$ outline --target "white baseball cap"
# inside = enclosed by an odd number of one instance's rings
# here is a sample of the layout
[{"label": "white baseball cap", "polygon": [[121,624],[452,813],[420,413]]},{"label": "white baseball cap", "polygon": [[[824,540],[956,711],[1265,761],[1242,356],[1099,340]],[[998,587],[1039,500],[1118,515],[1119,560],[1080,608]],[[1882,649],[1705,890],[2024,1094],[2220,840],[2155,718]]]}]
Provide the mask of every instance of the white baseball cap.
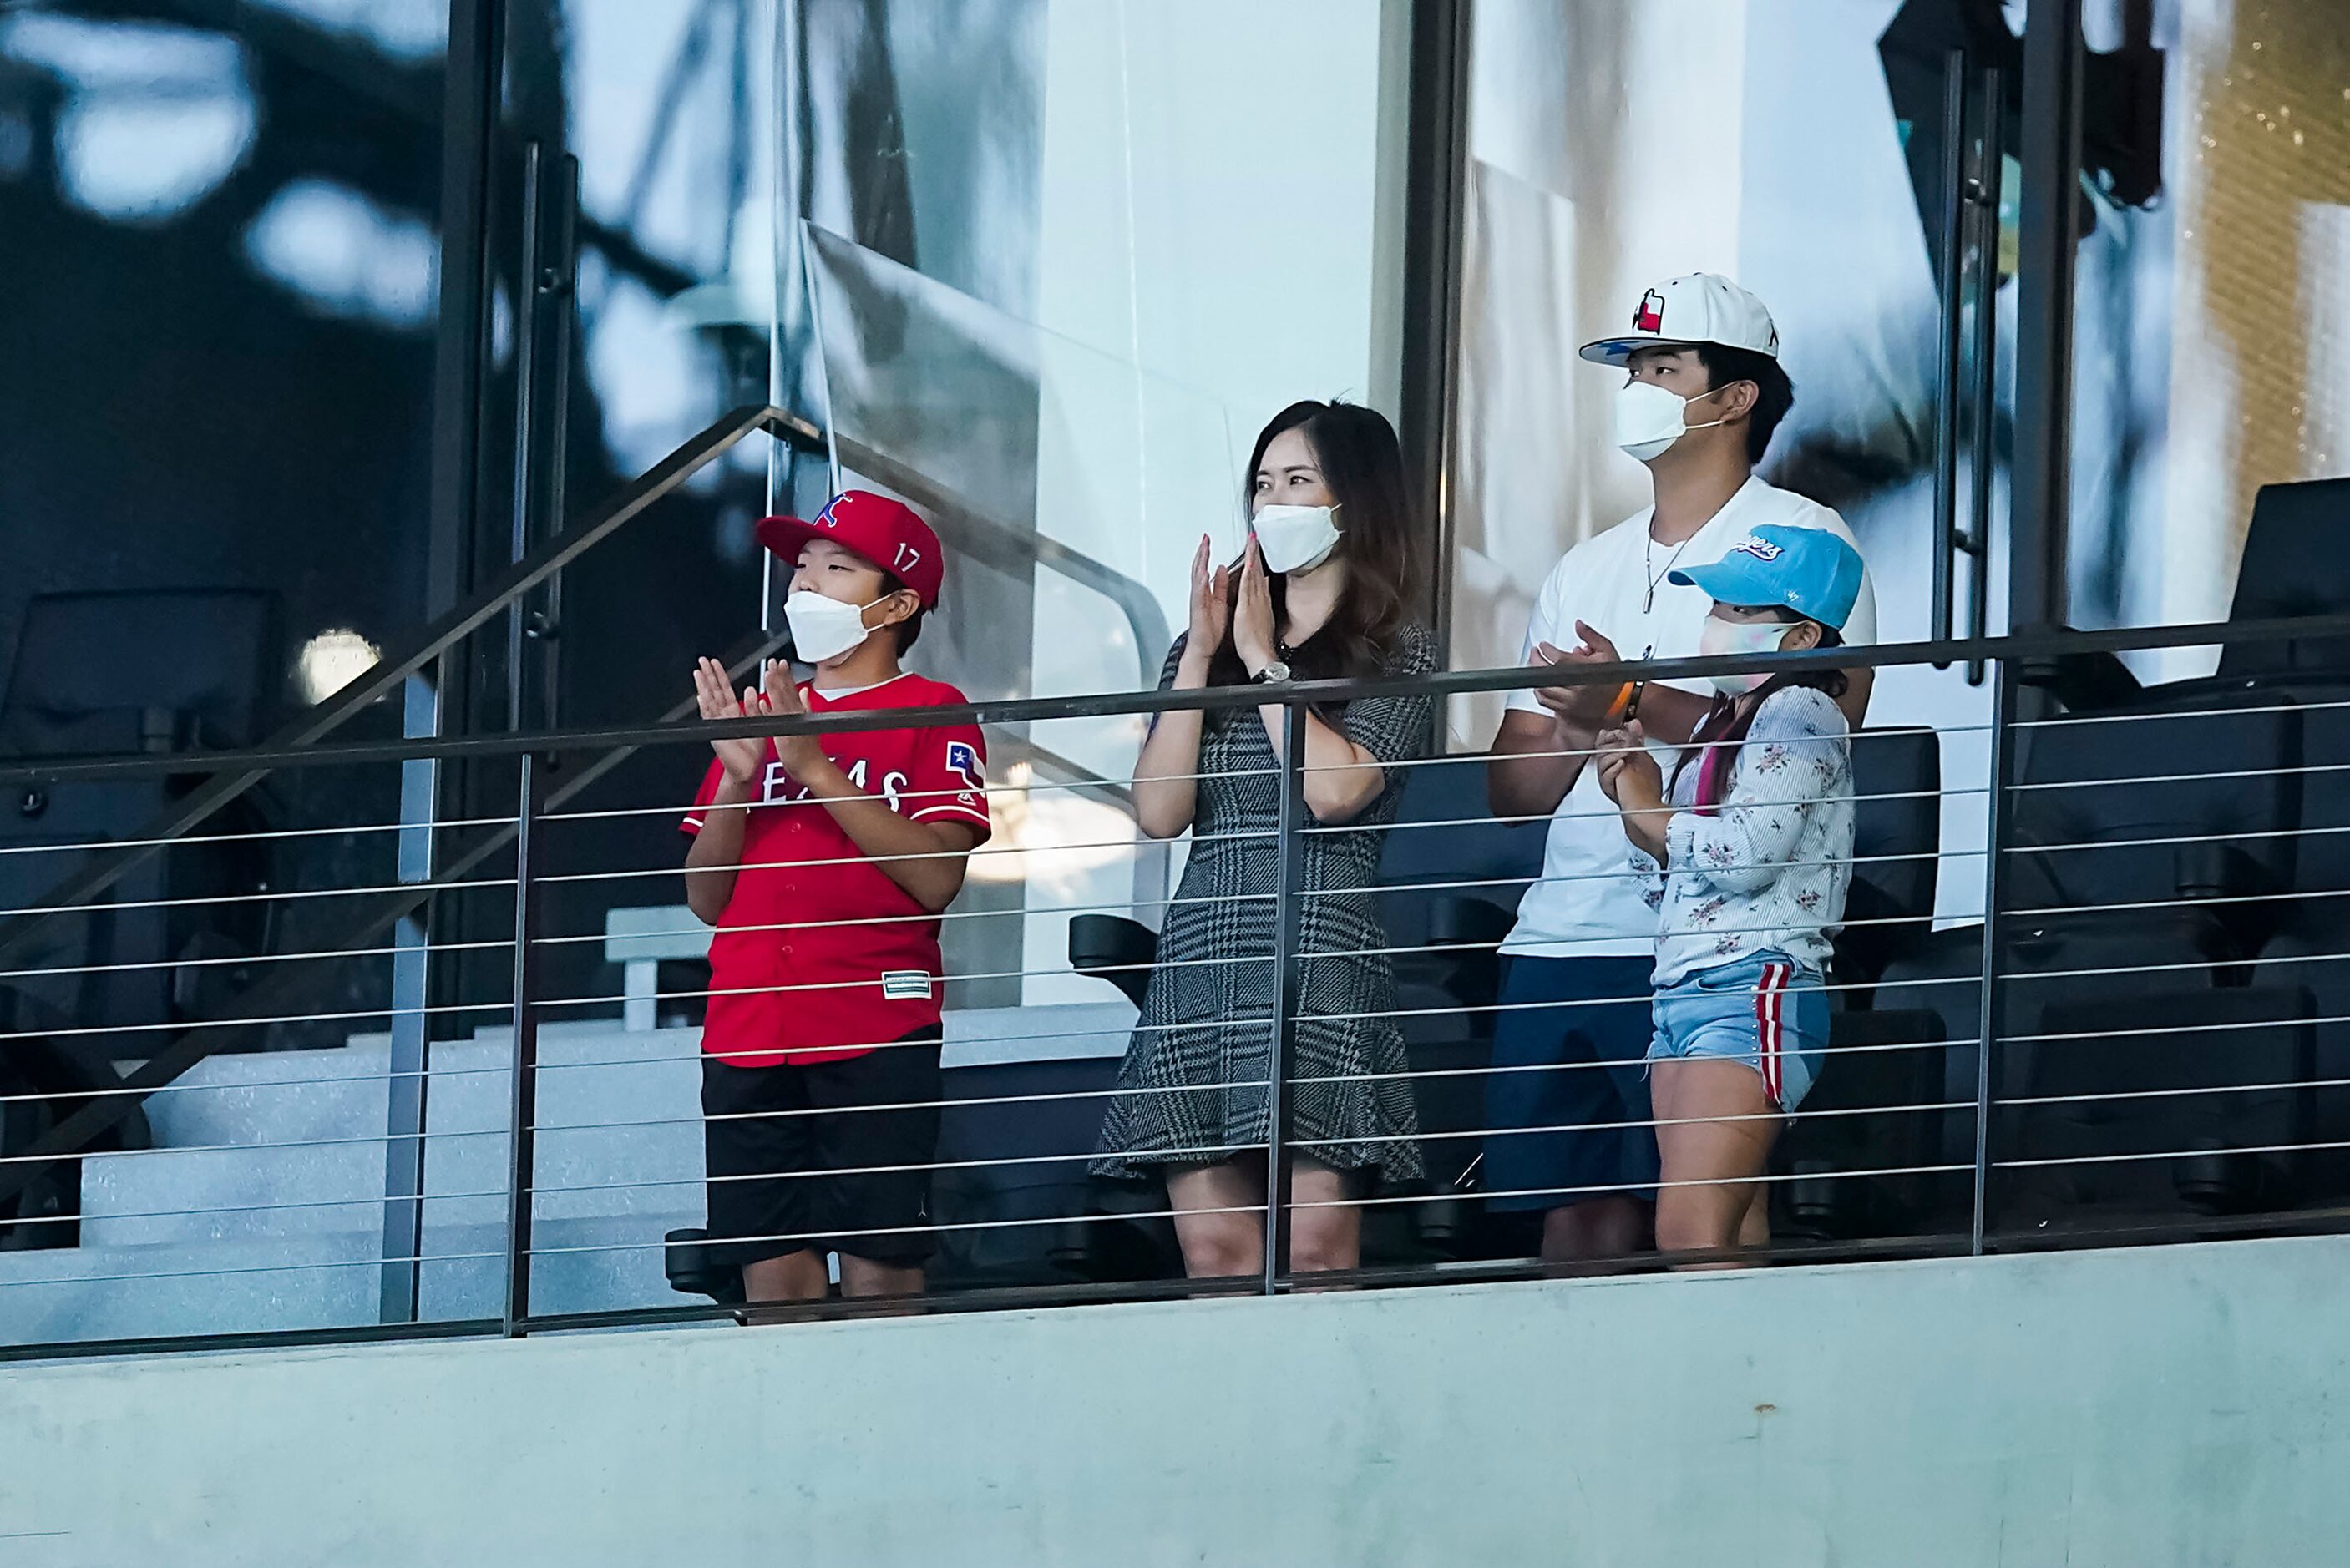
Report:
[{"label": "white baseball cap", "polygon": [[1580,350],[1581,358],[1596,363],[1622,366],[1635,350],[1653,347],[1711,344],[1778,357],[1778,336],[1770,314],[1759,298],[1730,279],[1715,274],[1699,273],[1670,278],[1646,290],[1633,314],[1631,332],[1587,342]]}]

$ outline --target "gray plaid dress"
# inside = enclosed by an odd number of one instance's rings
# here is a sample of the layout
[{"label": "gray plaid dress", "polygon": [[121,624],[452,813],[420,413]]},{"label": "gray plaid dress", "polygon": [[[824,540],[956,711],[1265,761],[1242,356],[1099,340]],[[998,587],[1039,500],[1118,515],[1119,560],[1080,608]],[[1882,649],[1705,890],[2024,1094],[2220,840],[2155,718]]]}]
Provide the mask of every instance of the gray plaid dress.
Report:
[{"label": "gray plaid dress", "polygon": [[[1202,724],[1192,848],[1158,948],[1158,962],[1104,1122],[1093,1169],[1103,1176],[1145,1178],[1170,1165],[1215,1163],[1266,1143],[1279,793],[1278,761],[1255,708],[1211,711]],[[1399,1183],[1424,1174],[1411,1085],[1397,1076],[1406,1066],[1403,1039],[1391,1018],[1396,991],[1376,901],[1377,872],[1385,827],[1395,819],[1402,775],[1393,765],[1425,753],[1433,703],[1430,698],[1363,699],[1345,705],[1335,722],[1350,740],[1389,765],[1388,788],[1346,831],[1309,832],[1305,841],[1299,949],[1300,998],[1289,1099],[1297,1149],[1334,1168]],[[1410,677],[1435,670],[1434,639],[1423,628],[1402,628],[1382,673]],[[1159,684],[1170,685],[1185,641],[1179,637]]]}]

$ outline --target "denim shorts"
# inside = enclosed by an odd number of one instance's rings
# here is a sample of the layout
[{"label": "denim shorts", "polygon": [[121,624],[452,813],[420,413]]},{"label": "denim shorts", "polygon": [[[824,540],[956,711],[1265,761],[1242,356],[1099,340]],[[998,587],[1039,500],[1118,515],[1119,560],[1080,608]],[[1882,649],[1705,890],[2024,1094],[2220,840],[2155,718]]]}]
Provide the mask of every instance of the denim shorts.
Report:
[{"label": "denim shorts", "polygon": [[1739,1061],[1759,1074],[1771,1102],[1782,1111],[1794,1111],[1816,1079],[1828,1035],[1830,1006],[1823,975],[1778,952],[1766,951],[1690,974],[1657,992],[1653,1005],[1654,1035],[1648,1053],[1650,1062],[1699,1057]]}]

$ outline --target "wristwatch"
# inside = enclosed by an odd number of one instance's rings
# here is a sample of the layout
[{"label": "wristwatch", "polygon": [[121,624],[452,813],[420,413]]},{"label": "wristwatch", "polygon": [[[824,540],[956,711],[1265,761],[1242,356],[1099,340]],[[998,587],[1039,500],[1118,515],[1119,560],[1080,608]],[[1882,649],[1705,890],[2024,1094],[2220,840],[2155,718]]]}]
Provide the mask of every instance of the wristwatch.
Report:
[{"label": "wristwatch", "polygon": [[1268,663],[1253,679],[1258,684],[1275,684],[1287,682],[1292,677],[1291,667],[1285,662],[1277,659]]}]

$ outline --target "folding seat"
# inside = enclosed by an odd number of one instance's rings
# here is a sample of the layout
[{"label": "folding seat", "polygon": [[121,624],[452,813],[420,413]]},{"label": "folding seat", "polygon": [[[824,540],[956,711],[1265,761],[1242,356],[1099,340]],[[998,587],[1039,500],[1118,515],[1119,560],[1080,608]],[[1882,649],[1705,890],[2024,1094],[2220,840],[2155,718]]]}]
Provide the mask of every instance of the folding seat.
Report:
[{"label": "folding seat", "polygon": [[[2298,704],[2302,729],[2300,804],[2291,885],[2254,976],[2258,985],[2308,989],[2314,1007],[2311,1135],[2316,1145],[2303,1167],[2304,1196],[2335,1202],[2350,1197],[2350,638],[2310,637],[2272,641],[2232,643],[2223,649],[2215,680],[2273,694]],[[2263,486],[2256,500],[2230,618],[2236,622],[2350,614],[2350,556],[2341,545],[2350,528],[2350,479]]]},{"label": "folding seat", "polygon": [[[2002,862],[2002,907],[2009,912],[2002,1028],[1989,1081],[2001,1106],[2083,1093],[2083,1063],[2111,1073],[2102,1091],[2116,1096],[2106,1116],[2112,1137],[2147,1150],[2201,1142],[2250,1147],[2268,1123],[2247,1099],[2232,1120],[2222,1102],[2231,1086],[2258,1077],[2261,1053],[2225,1055],[2227,1042],[2253,1018],[2289,1019],[2302,1004],[2292,995],[2241,996],[2254,958],[2273,934],[2293,872],[2292,830],[2300,808],[2300,712],[2289,701],[2215,689],[2092,715],[2061,714],[2018,730],[2010,848]],[[1973,926],[1938,932],[1887,969],[1877,1005],[1933,1011],[1949,1041],[1945,1097],[1962,1104],[1977,1098],[1982,932]],[[2221,1054],[2199,1071],[2215,1106],[2158,1092],[2178,1086],[2152,1050],[2087,1053],[2058,1046],[2059,1023],[2103,1011],[2116,1037],[2137,1040],[2148,1017],[2160,1016],[2171,1031],[2209,1035]],[[1997,1112],[1991,1148],[1995,1165],[2045,1158],[2059,1128],[2052,1117]],[[1974,1117],[1961,1112],[1944,1120],[1943,1162],[1972,1167]],[[2196,1210],[2201,1189],[2181,1179],[2159,1210]],[[2022,1189],[2002,1179],[1993,1197]]]},{"label": "folding seat", "polygon": [[[2296,708],[2299,734],[2295,811],[2283,826],[2290,839],[2282,898],[2259,909],[2257,964],[2248,976],[2221,970],[2222,981],[2246,979],[2265,991],[2308,991],[2313,1004],[2308,1135],[2316,1146],[2294,1172],[2303,1198],[2336,1201],[2350,1196],[2350,637],[2315,635],[2227,643],[2212,677],[2143,688],[2111,654],[2052,659],[2024,677],[2049,690],[2074,714],[2113,715],[2230,702],[2240,705],[2288,704]],[[2229,619],[2236,623],[2350,615],[2350,555],[2340,545],[2350,526],[2350,478],[2262,486],[2251,516]]]},{"label": "folding seat", "polygon": [[2305,1190],[2313,1111],[2311,996],[2306,987],[2256,985],[2217,989],[2181,1007],[2177,997],[2159,993],[2046,1006],[2018,1103],[1999,1107],[1994,1146],[2012,1153],[2012,1163],[1997,1173],[1993,1190],[2005,1229],[2028,1232],[2176,1213],[2241,1214],[2291,1208]]},{"label": "folding seat", "polygon": [[962,1065],[947,1072],[931,1210],[942,1229],[929,1274],[933,1290],[1043,1283],[1087,1274],[1082,1266],[1098,1255],[1101,1277],[1128,1277],[1158,1272],[1157,1264],[1176,1257],[1171,1222],[1135,1228],[1132,1220],[1105,1221],[1112,1235],[1076,1250],[1066,1220],[1090,1194],[1087,1166],[1118,1063],[1114,1057]]},{"label": "folding seat", "polygon": [[2252,979],[2262,987],[2305,990],[2312,997],[2311,1137],[2314,1146],[2303,1168],[2305,1197],[2336,1203],[2350,1197],[2350,680],[2336,685],[2296,684],[2289,693],[2300,701],[2303,730],[2300,831],[2294,842],[2293,874],[2273,933],[2262,948]]}]

